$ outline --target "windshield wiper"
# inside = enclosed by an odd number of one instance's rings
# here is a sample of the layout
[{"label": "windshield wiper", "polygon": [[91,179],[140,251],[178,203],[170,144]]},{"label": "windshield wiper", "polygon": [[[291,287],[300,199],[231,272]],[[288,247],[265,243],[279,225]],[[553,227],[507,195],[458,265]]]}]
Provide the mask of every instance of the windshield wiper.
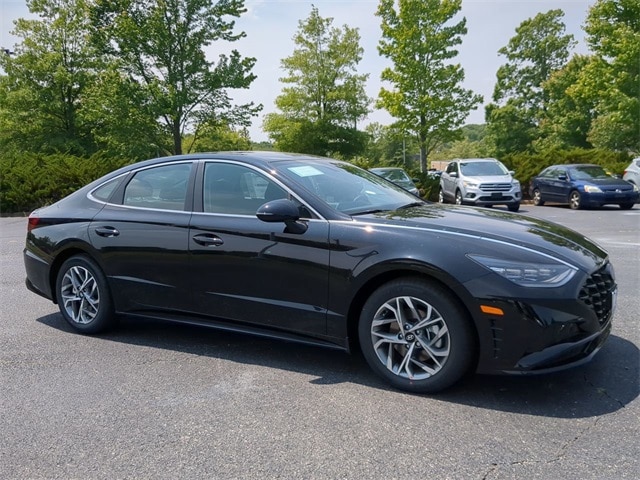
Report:
[{"label": "windshield wiper", "polygon": [[410,208],[424,205],[425,202],[414,202],[398,207],[398,210]]},{"label": "windshield wiper", "polygon": [[350,213],[350,215],[355,216],[362,215],[379,213],[387,211],[390,211],[387,209],[373,209],[371,210],[359,211],[352,213]]}]

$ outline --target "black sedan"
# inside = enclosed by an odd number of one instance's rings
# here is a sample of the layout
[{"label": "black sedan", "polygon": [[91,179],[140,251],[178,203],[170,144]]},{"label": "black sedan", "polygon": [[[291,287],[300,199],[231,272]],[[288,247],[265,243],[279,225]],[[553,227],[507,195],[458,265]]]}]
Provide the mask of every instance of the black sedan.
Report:
[{"label": "black sedan", "polygon": [[397,388],[418,392],[435,392],[451,386],[470,371],[513,374],[547,372],[584,363],[593,357],[610,333],[616,293],[614,274],[606,252],[580,234],[555,224],[504,212],[424,202],[382,178],[343,161],[284,153],[236,152],[159,158],[125,167],[30,215],[24,255],[28,288],[58,304],[64,319],[80,333],[95,334],[115,325],[119,313],[264,335],[342,349],[360,348],[372,369]]},{"label": "black sedan", "polygon": [[623,209],[631,209],[638,200],[640,195],[637,185],[609,175],[601,166],[589,164],[572,164],[570,165],[554,165],[545,169],[537,176],[532,179],[529,189],[533,203],[537,206],[541,206],[548,202],[569,204],[570,208],[575,209],[594,207],[601,207],[606,204],[616,204]]}]

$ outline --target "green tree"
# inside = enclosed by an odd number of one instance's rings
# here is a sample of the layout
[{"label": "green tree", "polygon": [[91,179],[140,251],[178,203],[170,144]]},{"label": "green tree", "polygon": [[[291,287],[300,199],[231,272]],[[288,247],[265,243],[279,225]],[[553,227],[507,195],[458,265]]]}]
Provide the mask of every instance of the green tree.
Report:
[{"label": "green tree", "polygon": [[584,71],[585,67],[593,60],[590,56],[576,55],[562,69],[552,73],[550,77],[543,85],[547,102],[544,113],[541,118],[541,139],[536,142],[536,150],[551,148],[592,148],[587,138],[593,118],[594,102],[576,93],[576,85]]},{"label": "green tree", "polygon": [[[92,15],[94,41],[104,53],[117,62],[117,69],[122,75],[121,79],[112,75],[104,84],[108,92],[121,81],[130,90],[136,82],[140,87],[132,98],[118,97],[118,108],[114,109],[107,121],[117,121],[128,107],[138,115],[146,115],[148,124],[152,120],[159,122],[159,129],[170,136],[173,153],[179,154],[183,152],[182,141],[186,133],[198,136],[199,127],[208,122],[247,126],[250,120],[262,107],[251,103],[234,107],[226,89],[247,89],[256,76],[250,73],[255,63],[255,58],[242,58],[236,49],[228,55],[220,54],[217,63],[208,61],[203,49],[218,41],[234,42],[245,36],[244,32],[234,33],[235,22],[229,18],[238,17],[246,11],[242,0],[95,0]],[[148,135],[148,144],[158,144],[158,128]],[[102,92],[103,101],[110,94]],[[101,97],[97,91],[95,97]]]},{"label": "green tree", "polygon": [[405,131],[414,135],[419,143],[421,171],[427,169],[429,153],[445,142],[456,138],[458,129],[470,111],[482,102],[482,97],[460,87],[465,75],[461,65],[450,62],[458,53],[454,47],[460,44],[467,31],[465,18],[452,24],[461,7],[461,0],[381,0],[376,14],[381,18],[382,37],[378,47],[379,53],[392,61],[393,67],[383,69],[381,79],[392,84],[393,90],[381,88],[377,105],[387,110],[397,121],[398,126]]},{"label": "green tree", "polygon": [[635,0],[597,0],[590,10],[584,27],[587,34],[587,41],[594,54],[591,61],[584,69],[575,88],[575,95],[595,105],[595,116],[588,134],[588,139],[595,147],[640,152],[640,3]]},{"label": "green tree", "polygon": [[538,128],[544,115],[548,102],[548,91],[544,90],[543,86],[553,73],[564,67],[575,44],[573,36],[565,34],[565,26],[562,20],[564,13],[559,9],[537,14],[534,18],[525,20],[516,29],[516,35],[510,39],[509,44],[499,50],[499,54],[506,56],[507,62],[498,69],[492,104],[486,107],[486,120],[497,149],[497,154],[528,150],[531,146],[531,142],[539,136]]},{"label": "green tree", "polygon": [[365,148],[364,155],[369,161],[370,166],[380,166],[395,165],[407,168],[412,167],[414,154],[419,149],[413,137],[407,135],[396,125],[383,125],[377,122],[367,125],[365,130],[369,137],[366,149]]},{"label": "green tree", "polygon": [[357,75],[357,66],[362,58],[363,50],[360,46],[360,36],[358,30],[345,25],[341,29],[332,27],[333,19],[320,17],[317,7],[312,7],[310,16],[305,20],[299,22],[299,28],[293,39],[296,47],[292,55],[281,61],[281,65],[288,75],[279,80],[287,85],[274,102],[281,113],[271,113],[264,117],[263,129],[275,143],[276,149],[323,155],[337,154],[349,158],[363,151],[366,143],[366,134],[357,130],[357,122],[366,116],[370,101],[365,92],[364,86],[368,75]]},{"label": "green tree", "polygon": [[81,0],[28,0],[27,4],[31,13],[36,14],[38,19],[17,19],[12,33],[23,40],[15,47],[15,55],[0,54],[0,67],[5,73],[0,79],[0,142],[3,148],[13,148],[24,151],[43,152],[68,152],[74,154],[90,154],[95,148],[90,131],[91,127],[79,115],[83,93],[92,80],[96,66],[96,56],[85,40],[89,28],[85,2]]}]

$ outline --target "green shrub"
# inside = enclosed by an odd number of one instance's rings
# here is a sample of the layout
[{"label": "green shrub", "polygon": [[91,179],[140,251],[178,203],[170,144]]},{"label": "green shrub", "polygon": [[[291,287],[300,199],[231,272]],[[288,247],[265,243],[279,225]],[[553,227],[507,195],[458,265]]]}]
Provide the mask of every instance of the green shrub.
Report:
[{"label": "green shrub", "polygon": [[99,177],[128,163],[125,159],[107,158],[99,154],[87,158],[64,154],[42,155],[44,154],[25,153],[27,154],[4,154],[0,159],[0,212],[4,214],[27,213],[39,207],[51,204]]}]

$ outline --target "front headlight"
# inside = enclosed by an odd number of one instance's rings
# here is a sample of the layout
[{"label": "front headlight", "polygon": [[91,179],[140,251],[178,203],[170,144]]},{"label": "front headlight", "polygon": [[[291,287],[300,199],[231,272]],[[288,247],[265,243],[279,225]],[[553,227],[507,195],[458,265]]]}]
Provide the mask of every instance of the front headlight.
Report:
[{"label": "front headlight", "polygon": [[475,188],[479,185],[478,184],[470,181],[465,180],[464,179],[463,184],[466,188]]},{"label": "front headlight", "polygon": [[486,268],[518,285],[525,287],[558,287],[567,283],[576,273],[577,269],[571,266],[561,263],[541,263],[521,262],[509,260],[504,260],[491,257],[470,254],[468,257]]},{"label": "front headlight", "polygon": [[585,185],[584,187],[584,191],[590,193],[602,193],[602,191],[599,187],[590,185]]}]

